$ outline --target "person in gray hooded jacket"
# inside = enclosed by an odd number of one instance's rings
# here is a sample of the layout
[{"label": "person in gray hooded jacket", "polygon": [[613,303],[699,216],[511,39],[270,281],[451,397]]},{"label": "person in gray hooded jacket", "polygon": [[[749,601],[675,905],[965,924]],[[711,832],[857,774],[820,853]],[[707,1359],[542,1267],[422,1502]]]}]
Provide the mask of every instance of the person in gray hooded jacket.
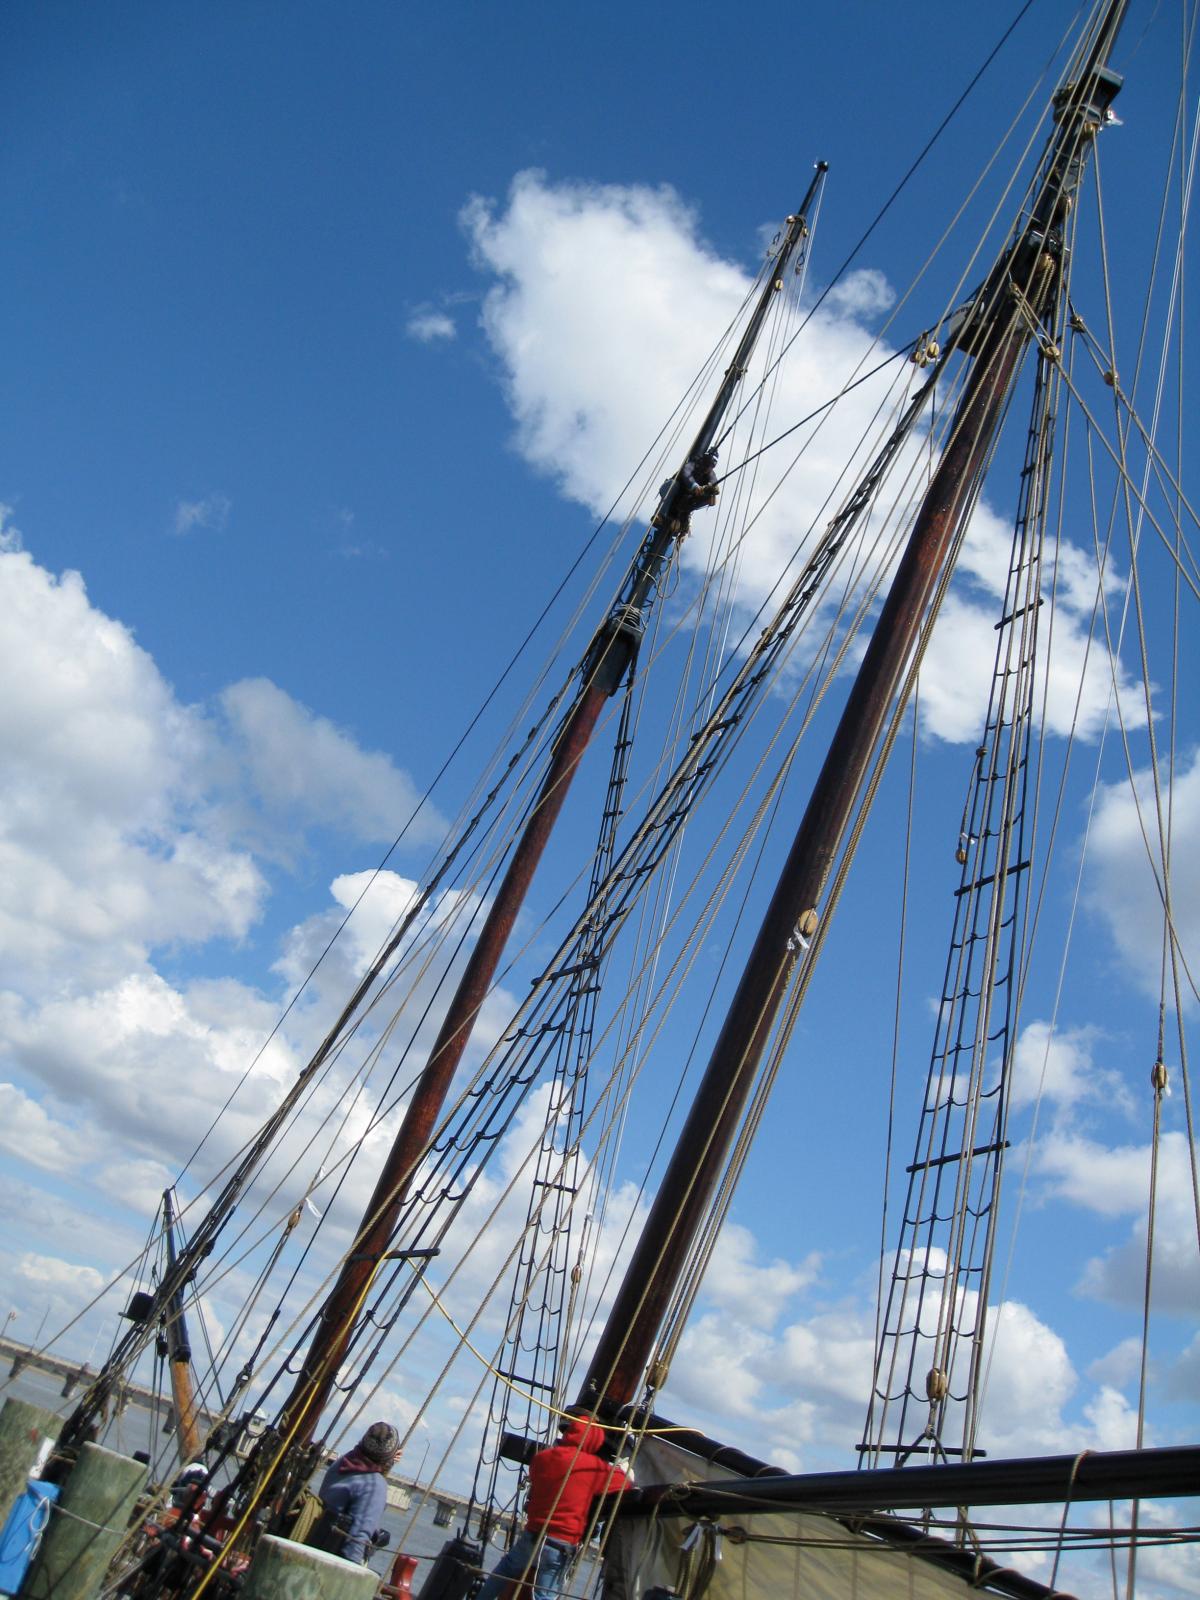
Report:
[{"label": "person in gray hooded jacket", "polygon": [[386,1474],[395,1462],[400,1444],[398,1431],[386,1422],[376,1422],[368,1429],[353,1450],[338,1458],[327,1471],[321,1485],[320,1494],[323,1510],[308,1539],[309,1545],[331,1552],[351,1561],[364,1562],[372,1533],[379,1527],[386,1505]]}]

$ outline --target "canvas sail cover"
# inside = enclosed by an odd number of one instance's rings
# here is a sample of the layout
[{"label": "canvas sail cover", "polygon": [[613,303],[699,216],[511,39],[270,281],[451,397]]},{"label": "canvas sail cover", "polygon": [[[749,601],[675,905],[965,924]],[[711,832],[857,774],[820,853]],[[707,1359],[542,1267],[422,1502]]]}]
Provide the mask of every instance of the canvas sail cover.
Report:
[{"label": "canvas sail cover", "polygon": [[[628,1516],[615,1518],[606,1552],[605,1600],[639,1600],[657,1586],[692,1600],[800,1600],[962,1600],[966,1592],[1037,1594],[1040,1586],[986,1562],[970,1577],[939,1565],[933,1550],[942,1541],[932,1540],[924,1551],[893,1544],[874,1533],[856,1532],[851,1521],[813,1512],[784,1509],[740,1512],[733,1506],[719,1518],[720,1535],[684,1516]],[[659,1438],[646,1437],[637,1453],[636,1474],[639,1487],[668,1483],[694,1484],[735,1478],[727,1465],[712,1464]],[[994,1586],[988,1580],[988,1568],[1001,1581]],[[896,1521],[896,1530],[908,1532],[910,1526]],[[888,1520],[873,1518],[873,1528]]]}]

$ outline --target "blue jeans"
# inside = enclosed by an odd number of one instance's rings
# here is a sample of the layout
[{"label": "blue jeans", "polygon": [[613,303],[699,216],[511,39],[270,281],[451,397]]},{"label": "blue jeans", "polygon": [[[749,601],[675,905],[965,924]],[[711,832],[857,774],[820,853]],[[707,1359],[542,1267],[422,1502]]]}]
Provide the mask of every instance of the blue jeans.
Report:
[{"label": "blue jeans", "polygon": [[534,1557],[538,1536],[527,1529],[518,1538],[497,1564],[480,1589],[475,1600],[498,1600],[508,1583],[525,1575],[527,1570],[532,1581],[535,1600],[555,1600],[567,1566],[575,1551],[570,1547],[548,1540],[543,1543],[534,1568]]}]

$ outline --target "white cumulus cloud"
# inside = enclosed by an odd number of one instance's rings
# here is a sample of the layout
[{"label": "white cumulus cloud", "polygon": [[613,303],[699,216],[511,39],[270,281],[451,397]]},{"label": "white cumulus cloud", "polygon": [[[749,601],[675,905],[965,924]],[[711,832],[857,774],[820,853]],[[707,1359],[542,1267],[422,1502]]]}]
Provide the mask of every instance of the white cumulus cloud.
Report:
[{"label": "white cumulus cloud", "polygon": [[[1063,1129],[1040,1142],[1035,1167],[1053,1194],[1101,1217],[1132,1219],[1126,1240],[1086,1262],[1081,1285],[1086,1292],[1102,1300],[1132,1307],[1140,1306],[1145,1289],[1147,1220],[1150,1193],[1151,1153],[1149,1145],[1106,1146]],[[1200,1259],[1197,1254],[1191,1162],[1186,1133],[1172,1129],[1161,1136],[1156,1192],[1154,1285],[1156,1306],[1187,1315],[1200,1301]]]},{"label": "white cumulus cloud", "polygon": [[1042,1099],[1057,1111],[1071,1112],[1084,1102],[1102,1102],[1108,1109],[1133,1110],[1126,1083],[1116,1071],[1102,1067],[1095,1059],[1101,1037],[1098,1030],[1090,1026],[1054,1028],[1043,1020],[1033,1020],[1022,1027],[1014,1055],[1010,1088],[1010,1106],[1015,1112]]},{"label": "white cumulus cloud", "polygon": [[[392,840],[415,811],[421,796],[407,775],[383,752],[364,750],[350,733],[300,704],[268,679],[243,680],[225,689],[220,699],[232,741],[260,808],[297,817],[304,823],[321,823],[343,828],[357,839],[381,842]],[[412,835],[422,841],[441,834],[442,826],[435,809],[427,805],[418,817]]]},{"label": "white cumulus cloud", "polygon": [[196,712],[179,704],[153,662],[124,626],[91,606],[80,574],[50,575],[26,552],[0,552],[0,670],[11,690],[0,701],[0,736],[7,753],[0,784],[0,872],[8,886],[0,929],[9,982],[22,973],[49,982],[56,961],[78,980],[82,965],[112,975],[140,957],[150,943],[177,938],[241,937],[258,915],[266,883],[249,855],[224,836],[205,831],[203,778],[212,758],[211,731]]},{"label": "white cumulus cloud", "polygon": [[[503,207],[476,197],[462,216],[479,268],[494,281],[484,299],[483,326],[502,367],[520,453],[593,514],[602,514],[689,388],[753,286],[742,266],[719,257],[702,239],[696,213],[670,188],[550,182],[538,172],[518,176]],[[811,433],[801,454],[792,442],[757,461],[749,494],[750,525],[739,554],[738,591],[744,606],[758,606],[812,529],[822,527],[851,485],[841,474],[850,459],[864,464],[886,383],[881,376],[848,393]],[[925,731],[948,741],[976,740],[985,708],[1009,563],[1010,525],[985,503],[977,509],[965,544],[959,584],[951,593],[922,668]],[[866,267],[842,282],[810,319],[773,382],[772,436],[828,403],[851,378],[894,352],[867,324],[891,303],[892,291],[878,270]],[[1086,648],[1098,586],[1090,556],[1065,543],[1045,584],[1057,574],[1054,656],[1044,674],[1049,729],[1094,737],[1104,722],[1112,682],[1101,651]],[[717,519],[698,515],[681,557],[686,569],[699,574],[711,558]],[[916,445],[900,458],[901,497],[911,494],[927,465]],[[736,429],[726,445],[722,471],[736,464],[747,447]],[[724,504],[746,491],[735,478],[726,485]],[[631,514],[638,504],[631,490],[618,509]],[[1130,696],[1130,720],[1137,724],[1136,697]]]},{"label": "white cumulus cloud", "polygon": [[[1087,892],[1089,904],[1109,933],[1113,957],[1151,996],[1158,996],[1165,924],[1158,819],[1150,770],[1137,771],[1133,787],[1125,780],[1102,788],[1089,834]],[[1200,751],[1177,763],[1170,805],[1172,909],[1174,929],[1194,983],[1200,975]],[[1195,1003],[1185,978],[1184,1001]]]}]

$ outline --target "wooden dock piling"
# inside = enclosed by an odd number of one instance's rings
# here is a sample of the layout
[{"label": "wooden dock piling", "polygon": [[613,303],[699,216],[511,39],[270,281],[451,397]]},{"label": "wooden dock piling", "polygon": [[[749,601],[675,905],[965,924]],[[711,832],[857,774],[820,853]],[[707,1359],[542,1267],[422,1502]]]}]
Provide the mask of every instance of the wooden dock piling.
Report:
[{"label": "wooden dock piling", "polygon": [[94,1600],[100,1591],[110,1562],[125,1533],[148,1470],[145,1464],[92,1443],[84,1443],[20,1590],[21,1600]]},{"label": "wooden dock piling", "polygon": [[245,1580],[242,1600],[308,1600],[319,1595],[321,1600],[372,1600],[381,1581],[378,1574],[362,1564],[349,1562],[330,1554],[271,1535],[266,1535],[260,1540]]},{"label": "wooden dock piling", "polygon": [[0,1528],[4,1524],[47,1442],[56,1439],[61,1425],[61,1419],[51,1411],[9,1396],[0,1410]]}]

